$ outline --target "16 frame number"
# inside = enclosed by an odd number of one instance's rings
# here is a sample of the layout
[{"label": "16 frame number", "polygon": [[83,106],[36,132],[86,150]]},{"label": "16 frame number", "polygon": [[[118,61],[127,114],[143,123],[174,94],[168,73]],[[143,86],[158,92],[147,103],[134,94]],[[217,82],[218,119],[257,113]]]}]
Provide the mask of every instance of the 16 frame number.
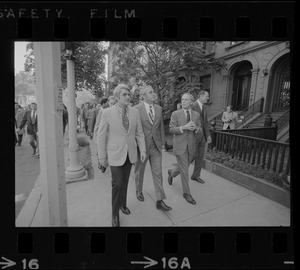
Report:
[{"label": "16 frame number", "polygon": [[27,259],[23,259],[22,261],[23,265],[23,269],[39,269],[38,259],[32,259],[27,262]]},{"label": "16 frame number", "polygon": [[167,268],[174,269],[180,268],[181,269],[186,268],[191,269],[191,266],[189,261],[187,257],[184,257],[180,265],[177,258],[176,257],[172,257],[168,259],[165,257],[163,257],[162,260],[163,265],[163,269]]}]

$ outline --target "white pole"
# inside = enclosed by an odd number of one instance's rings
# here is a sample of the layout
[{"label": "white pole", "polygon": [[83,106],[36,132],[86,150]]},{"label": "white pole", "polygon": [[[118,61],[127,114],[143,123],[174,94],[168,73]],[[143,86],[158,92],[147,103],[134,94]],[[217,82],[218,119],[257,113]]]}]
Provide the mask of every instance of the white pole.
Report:
[{"label": "white pole", "polygon": [[42,185],[43,226],[68,226],[65,178],[64,151],[62,115],[62,99],[60,46],[60,42],[34,42],[35,66],[37,89],[36,93],[37,99],[38,123],[38,132],[40,152],[40,174]]},{"label": "white pole", "polygon": [[70,55],[67,58],[67,73],[68,95],[68,117],[69,139],[69,156],[70,160],[68,168],[66,170],[66,181],[74,181],[81,180],[86,177],[86,172],[82,165],[80,164],[79,159],[79,147],[77,139],[77,112],[76,108],[75,85],[75,76],[74,61],[72,60],[72,56],[70,51],[68,51]]}]

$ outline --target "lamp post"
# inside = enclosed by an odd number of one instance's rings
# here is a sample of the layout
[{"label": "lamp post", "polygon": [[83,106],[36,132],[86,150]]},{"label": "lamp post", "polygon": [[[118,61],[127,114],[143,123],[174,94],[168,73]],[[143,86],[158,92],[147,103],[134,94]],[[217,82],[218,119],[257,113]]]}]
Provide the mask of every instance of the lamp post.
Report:
[{"label": "lamp post", "polygon": [[65,57],[67,65],[67,80],[68,102],[68,107],[67,105],[68,113],[69,139],[69,165],[66,170],[66,182],[82,181],[87,179],[87,173],[83,166],[79,163],[79,150],[80,148],[78,144],[77,137],[77,113],[75,97],[75,77],[74,58],[72,50],[66,49]]}]

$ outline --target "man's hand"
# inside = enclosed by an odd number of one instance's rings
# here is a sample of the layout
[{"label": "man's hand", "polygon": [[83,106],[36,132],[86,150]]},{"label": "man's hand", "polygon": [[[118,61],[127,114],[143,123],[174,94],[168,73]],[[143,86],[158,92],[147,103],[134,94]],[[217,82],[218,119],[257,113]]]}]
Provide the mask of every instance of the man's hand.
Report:
[{"label": "man's hand", "polygon": [[145,152],[141,152],[140,157],[142,163],[145,161],[147,156]]},{"label": "man's hand", "polygon": [[194,122],[190,121],[190,122],[183,126],[182,127],[183,130],[194,130],[196,126]]},{"label": "man's hand", "polygon": [[108,163],[107,159],[101,159],[103,160],[99,160],[98,163],[98,168],[99,166],[99,165],[106,168],[108,167]]},{"label": "man's hand", "polygon": [[198,126],[196,126],[195,131],[195,133],[202,133],[203,131],[202,127]]},{"label": "man's hand", "polygon": [[207,142],[208,144],[212,142],[211,136],[208,136],[207,138]]}]

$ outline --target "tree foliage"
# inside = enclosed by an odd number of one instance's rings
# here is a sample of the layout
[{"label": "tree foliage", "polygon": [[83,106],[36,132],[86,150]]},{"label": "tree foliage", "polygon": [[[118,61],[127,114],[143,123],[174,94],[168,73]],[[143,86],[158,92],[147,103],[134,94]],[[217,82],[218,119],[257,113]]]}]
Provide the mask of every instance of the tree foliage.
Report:
[{"label": "tree foliage", "polygon": [[[178,79],[184,74],[187,77],[193,77],[195,73],[199,74],[202,70],[212,69],[219,72],[225,65],[224,61],[214,58],[213,54],[208,54],[206,48],[206,42],[113,42],[112,45],[115,64],[115,69],[112,74],[114,80],[114,84],[121,83],[126,83],[132,86],[132,80],[138,87],[144,84],[148,84],[152,86],[158,95],[159,104],[164,107],[164,114],[167,119],[173,110],[174,105],[172,101],[182,94],[184,90],[196,95],[200,88],[200,81],[190,81],[192,87],[177,87],[178,85],[183,84],[187,85],[188,82],[183,82]],[[215,45],[211,43],[208,45]]]},{"label": "tree foliage", "polygon": [[35,95],[36,87],[34,82],[34,78],[30,73],[22,71],[21,71],[15,75],[15,95],[23,96],[30,95],[34,96]]},{"label": "tree foliage", "polygon": [[[87,89],[92,92],[95,96],[100,97],[103,95],[106,80],[104,75],[105,69],[105,57],[106,51],[102,42],[79,42],[81,43],[66,42],[66,48],[69,49],[74,49],[73,54],[74,58],[76,89],[77,90]],[[27,54],[26,55],[25,67],[25,71],[31,71],[35,77],[34,54],[33,42],[29,42],[26,47]],[[63,88],[67,87],[67,70],[66,59],[64,56],[64,52],[62,52],[61,62],[62,80],[62,84]]]}]

